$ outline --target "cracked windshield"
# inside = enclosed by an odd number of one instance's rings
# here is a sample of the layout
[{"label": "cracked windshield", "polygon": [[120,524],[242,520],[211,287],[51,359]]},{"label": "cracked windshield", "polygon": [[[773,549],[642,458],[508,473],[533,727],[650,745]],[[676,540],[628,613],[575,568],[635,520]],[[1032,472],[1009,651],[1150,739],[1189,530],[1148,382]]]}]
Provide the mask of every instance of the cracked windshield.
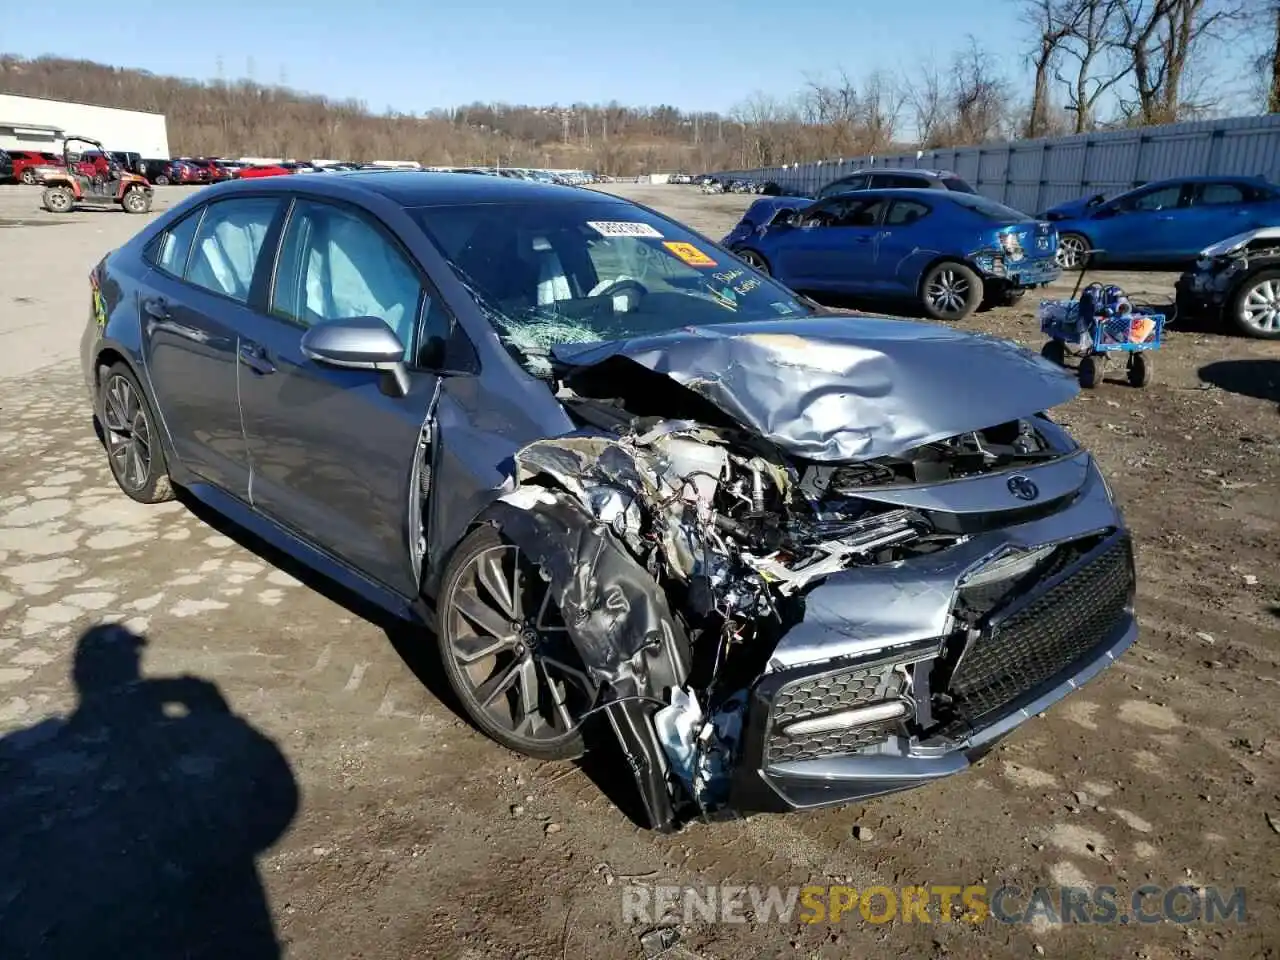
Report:
[{"label": "cracked windshield", "polygon": [[598,342],[659,333],[679,327],[794,317],[810,313],[810,309],[777,284],[675,224],[633,206],[584,202],[572,203],[458,205],[417,209],[415,216],[489,316],[505,344],[533,374],[549,374],[551,349],[557,344]]}]

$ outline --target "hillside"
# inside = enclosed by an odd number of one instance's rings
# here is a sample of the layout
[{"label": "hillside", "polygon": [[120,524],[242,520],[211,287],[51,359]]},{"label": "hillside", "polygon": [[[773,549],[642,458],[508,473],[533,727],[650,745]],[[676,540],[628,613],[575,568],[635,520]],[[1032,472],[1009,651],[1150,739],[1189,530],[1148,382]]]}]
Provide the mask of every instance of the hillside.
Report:
[{"label": "hillside", "polygon": [[[66,100],[166,114],[173,155],[256,155],[355,159],[415,159],[428,164],[495,164],[594,168],[622,175],[645,169],[710,169],[736,163],[741,149],[742,127],[714,114],[688,115],[670,107],[636,109],[619,106],[530,107],[480,104],[418,115],[376,114],[361,102],[336,100],[245,80],[206,83],[85,61],[48,57],[29,59],[0,54],[0,91],[11,94]],[[737,129],[738,143],[728,141]]]}]

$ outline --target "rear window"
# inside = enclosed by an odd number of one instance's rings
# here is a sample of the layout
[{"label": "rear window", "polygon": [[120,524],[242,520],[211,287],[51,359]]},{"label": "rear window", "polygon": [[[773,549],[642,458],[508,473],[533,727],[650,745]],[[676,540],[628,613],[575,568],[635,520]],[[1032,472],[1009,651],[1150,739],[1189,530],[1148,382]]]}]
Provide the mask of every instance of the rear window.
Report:
[{"label": "rear window", "polygon": [[1002,223],[1034,221],[1033,218],[1017,210],[975,193],[954,193],[950,199],[956,204],[969,209],[985,219]]},{"label": "rear window", "polygon": [[976,195],[976,190],[961,178],[952,176],[942,178],[942,183],[946,189],[960,193]]}]

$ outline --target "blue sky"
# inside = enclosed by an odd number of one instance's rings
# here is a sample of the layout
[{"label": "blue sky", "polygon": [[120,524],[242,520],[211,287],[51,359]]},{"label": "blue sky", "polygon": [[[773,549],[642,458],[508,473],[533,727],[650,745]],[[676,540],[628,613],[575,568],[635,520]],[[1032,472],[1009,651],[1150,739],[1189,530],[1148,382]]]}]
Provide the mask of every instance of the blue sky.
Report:
[{"label": "blue sky", "polygon": [[854,78],[880,68],[904,74],[914,63],[947,62],[969,31],[978,33],[1011,78],[1024,78],[1027,35],[1013,0],[737,0],[712,4],[675,0],[565,2],[561,0],[470,0],[448,5],[422,0],[276,0],[275,4],[237,0],[195,4],[133,0],[119,9],[128,15],[95,17],[92,30],[50,30],[47,17],[7,17],[0,29],[0,50],[25,56],[56,54],[200,79],[217,77],[219,57],[228,80],[248,75],[250,61],[254,79],[338,98],[355,97],[377,112],[389,106],[406,112],[478,101],[538,104],[617,101],[629,105],[669,104],[691,110],[727,110],[757,89],[782,98],[803,86],[806,75],[832,75],[842,67]]}]

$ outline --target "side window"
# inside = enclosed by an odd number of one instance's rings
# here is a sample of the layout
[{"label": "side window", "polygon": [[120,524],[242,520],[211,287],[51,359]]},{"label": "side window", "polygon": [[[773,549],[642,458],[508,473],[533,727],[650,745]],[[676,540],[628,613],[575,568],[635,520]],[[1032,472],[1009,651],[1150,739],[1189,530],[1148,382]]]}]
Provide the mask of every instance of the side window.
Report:
[{"label": "side window", "polygon": [[1135,211],[1150,212],[1176,208],[1179,204],[1180,197],[1182,192],[1182,185],[1176,184],[1159,188],[1132,198],[1126,206],[1129,209]]},{"label": "side window", "polygon": [[1246,202],[1245,192],[1239,185],[1231,183],[1206,183],[1201,186],[1196,205],[1236,204]]},{"label": "side window", "polygon": [[145,256],[155,267],[172,276],[179,279],[183,277],[195,234],[201,221],[202,207],[181,220],[149,245]]},{"label": "side window", "polygon": [[[273,315],[308,327],[322,321],[371,316],[380,318],[395,331],[406,346],[406,360],[414,359],[411,353],[414,329],[423,295],[422,284],[406,256],[388,235],[361,216],[336,206],[303,200],[297,201],[285,230],[269,307]],[[443,314],[442,308],[434,305],[434,312]]]},{"label": "side window", "polygon": [[803,221],[805,225],[811,225],[819,227],[832,226],[839,222],[847,206],[846,202],[838,200],[828,200],[816,204],[812,207],[805,209],[803,213]]},{"label": "side window", "polygon": [[873,227],[877,225],[882,214],[888,202],[885,198],[873,198],[850,202],[838,224],[843,227]]},{"label": "side window", "polygon": [[265,238],[280,205],[277,198],[255,197],[214,202],[207,207],[195,235],[185,274],[187,282],[243,303],[247,302],[256,265]]},{"label": "side window", "polygon": [[865,189],[868,181],[866,175],[855,175],[836,180],[824,187],[819,194],[819,199],[859,190]]},{"label": "side window", "polygon": [[916,222],[928,214],[931,210],[925,204],[911,200],[895,200],[890,208],[885,220],[885,226],[905,226]]}]

